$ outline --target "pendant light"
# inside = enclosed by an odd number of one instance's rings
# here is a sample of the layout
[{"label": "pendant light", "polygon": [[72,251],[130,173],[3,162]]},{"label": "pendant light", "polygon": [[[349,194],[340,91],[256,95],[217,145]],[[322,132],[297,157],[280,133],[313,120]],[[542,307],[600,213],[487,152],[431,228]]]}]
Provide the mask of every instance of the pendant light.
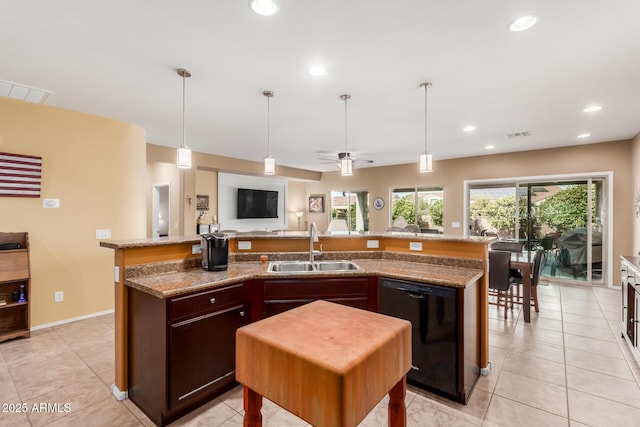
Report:
[{"label": "pendant light", "polygon": [[425,148],[424,153],[420,155],[419,160],[419,170],[421,173],[426,172],[432,172],[432,155],[428,153],[427,138],[427,89],[433,84],[426,82],[419,85],[424,88],[425,96],[425,127],[424,134]]},{"label": "pendant light", "polygon": [[267,154],[264,160],[264,175],[275,175],[275,160],[270,154],[270,98],[274,96],[273,91],[263,91],[263,95],[267,98],[267,111],[268,115],[267,126]]},{"label": "pendant light", "polygon": [[348,143],[347,108],[347,101],[352,96],[348,94],[344,94],[339,97],[345,102],[345,154],[342,158],[340,162],[341,168],[341,172],[342,176],[351,176],[353,173],[353,163],[352,159],[348,150]]},{"label": "pendant light", "polygon": [[182,77],[183,81],[183,94],[182,117],[182,142],[177,151],[177,167],[182,169],[187,168],[191,168],[192,165],[191,160],[191,151],[186,144],[185,109],[185,86],[186,78],[191,77],[191,73],[187,70],[182,68],[177,70],[177,74]]}]

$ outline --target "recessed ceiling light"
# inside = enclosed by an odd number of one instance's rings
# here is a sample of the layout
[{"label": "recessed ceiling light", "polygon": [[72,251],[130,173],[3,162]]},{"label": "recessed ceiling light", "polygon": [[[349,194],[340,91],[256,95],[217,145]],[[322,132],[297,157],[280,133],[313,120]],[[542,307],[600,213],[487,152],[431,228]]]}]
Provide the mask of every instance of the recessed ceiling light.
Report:
[{"label": "recessed ceiling light", "polygon": [[526,30],[534,26],[537,22],[538,17],[531,15],[527,15],[529,16],[524,16],[519,18],[512,22],[509,26],[509,30],[513,32],[517,32]]},{"label": "recessed ceiling light", "polygon": [[476,126],[470,125],[466,126],[463,129],[464,132],[472,132],[476,130]]},{"label": "recessed ceiling light", "polygon": [[495,148],[495,146],[493,145],[488,145],[484,147],[487,150],[491,150]]},{"label": "recessed ceiling light", "polygon": [[273,0],[249,0],[249,4],[252,10],[256,13],[265,16],[269,16],[273,15],[278,12],[278,8],[276,4],[275,4]]},{"label": "recessed ceiling light", "polygon": [[602,110],[602,106],[598,105],[593,105],[586,107],[583,111],[583,112],[588,113],[596,112]]},{"label": "recessed ceiling light", "polygon": [[587,138],[591,136],[591,134],[589,133],[582,133],[577,135],[577,138]]},{"label": "recessed ceiling light", "polygon": [[308,74],[314,77],[319,77],[325,75],[326,72],[324,68],[320,66],[312,66],[308,68]]}]

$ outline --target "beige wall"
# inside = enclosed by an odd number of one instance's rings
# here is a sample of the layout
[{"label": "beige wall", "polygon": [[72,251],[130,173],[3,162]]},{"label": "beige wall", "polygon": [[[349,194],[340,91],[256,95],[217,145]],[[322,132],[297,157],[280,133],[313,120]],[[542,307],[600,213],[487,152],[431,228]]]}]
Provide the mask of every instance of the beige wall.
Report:
[{"label": "beige wall", "polygon": [[[640,196],[640,133],[635,137],[631,143],[631,149],[632,169],[633,173],[632,177],[634,196],[636,195]],[[629,253],[625,253],[625,255],[636,256],[640,256],[640,217],[634,215],[633,220],[633,245],[632,249]]]},{"label": "beige wall", "polygon": [[[217,183],[217,172],[225,172],[248,175],[263,176],[263,167],[262,163],[202,153],[194,152],[192,156],[192,168],[180,170],[178,189],[178,206],[182,206],[182,218],[179,227],[181,234],[190,235],[195,234],[195,230],[197,215],[195,200],[195,195],[201,190],[213,191],[214,187],[202,181],[212,178],[211,172],[215,174]],[[294,214],[296,210],[302,209],[305,192],[305,182],[314,180],[319,181],[322,173],[287,167],[276,166],[276,177],[288,179],[289,197],[287,202],[288,210],[288,228],[292,230],[297,229],[297,218]],[[176,163],[176,148],[147,144],[147,170],[157,170],[162,163]],[[217,202],[217,184],[215,185],[215,193],[210,193],[210,207],[213,198]],[[209,222],[212,214],[218,215],[217,210],[208,214]],[[150,194],[147,194],[148,202],[150,207]],[[148,219],[149,224],[151,211],[149,208]],[[149,225],[148,229],[149,237],[151,229]],[[174,204],[173,196],[170,203]],[[192,197],[192,203],[187,202]],[[180,204],[181,199],[186,203]]]},{"label": "beige wall", "polygon": [[[370,230],[381,231],[390,226],[390,192],[392,188],[410,186],[441,186],[445,187],[444,220],[446,234],[463,235],[463,228],[451,228],[452,221],[464,225],[464,180],[474,180],[613,171],[614,226],[613,241],[614,273],[619,268],[619,255],[631,253],[633,246],[632,236],[629,230],[633,224],[631,198],[632,190],[632,170],[638,170],[638,140],[633,143],[636,148],[636,167],[632,169],[632,141],[619,141],[570,147],[437,161],[434,162],[434,172],[426,174],[418,173],[418,163],[384,167],[356,169],[352,177],[341,177],[340,172],[324,173],[321,181],[307,184],[307,194],[327,194],[332,190],[369,190],[371,200],[380,195],[385,201],[385,207],[381,210],[370,209]],[[309,220],[315,221],[320,229],[327,229],[329,215],[328,208],[324,214],[308,214]]]},{"label": "beige wall", "polygon": [[[112,250],[100,247],[95,237],[96,229],[111,229],[113,239],[138,238],[145,236],[145,195],[144,191],[145,133],[141,128],[113,120],[45,106],[0,98],[0,151],[18,154],[41,156],[43,163],[41,198],[0,197],[0,231],[28,232],[31,246],[30,256],[32,281],[31,310],[31,324],[35,326],[113,309],[113,269],[114,255]],[[56,198],[60,200],[60,209],[46,209],[42,207],[43,198]],[[55,291],[64,291],[64,302],[54,303]]]}]

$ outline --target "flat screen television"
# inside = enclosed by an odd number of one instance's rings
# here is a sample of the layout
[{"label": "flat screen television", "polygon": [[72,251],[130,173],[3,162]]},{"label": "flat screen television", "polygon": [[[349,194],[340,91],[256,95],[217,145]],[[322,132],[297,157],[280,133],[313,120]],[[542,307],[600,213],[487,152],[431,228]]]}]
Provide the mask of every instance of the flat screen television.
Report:
[{"label": "flat screen television", "polygon": [[278,191],[262,190],[239,188],[237,194],[237,219],[278,218]]}]

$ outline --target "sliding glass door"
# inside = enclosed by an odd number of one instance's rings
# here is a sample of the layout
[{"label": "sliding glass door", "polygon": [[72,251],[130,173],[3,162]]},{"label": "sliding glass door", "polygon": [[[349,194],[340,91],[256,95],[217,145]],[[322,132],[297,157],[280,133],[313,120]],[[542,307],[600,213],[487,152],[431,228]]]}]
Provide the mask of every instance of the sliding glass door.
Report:
[{"label": "sliding glass door", "polygon": [[473,184],[469,186],[469,235],[495,235],[501,239],[518,239],[527,250],[544,249],[545,253],[541,274],[552,280],[583,281],[602,284],[605,253],[603,248],[606,212],[604,208],[606,197],[603,177],[560,181],[496,183]]}]

